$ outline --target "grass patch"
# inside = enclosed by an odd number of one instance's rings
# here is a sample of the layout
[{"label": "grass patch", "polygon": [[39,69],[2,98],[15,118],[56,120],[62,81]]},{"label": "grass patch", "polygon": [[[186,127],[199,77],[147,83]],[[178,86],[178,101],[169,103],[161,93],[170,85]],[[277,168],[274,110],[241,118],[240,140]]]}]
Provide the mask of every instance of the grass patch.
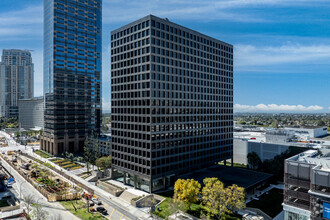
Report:
[{"label": "grass patch", "polygon": [[[172,198],[167,197],[163,196],[165,194],[163,193],[162,192],[162,196],[166,198],[159,206],[159,210],[154,211],[153,214],[154,214],[164,219],[166,219],[176,211],[172,204],[174,203]],[[201,204],[193,204],[192,203],[190,211],[185,208],[181,208],[180,210],[191,215],[195,217],[200,218],[204,208]],[[237,217],[226,215],[225,218],[227,220],[227,219],[232,220],[237,220],[242,219]],[[172,192],[170,191],[168,192],[164,192],[169,194]]]},{"label": "grass patch", "polygon": [[41,150],[37,150],[33,152],[40,156],[47,159],[47,158],[54,157],[52,155],[47,152]]},{"label": "grass patch", "polygon": [[51,159],[49,160],[56,164],[67,170],[70,170],[82,168],[84,167],[79,164],[75,162],[71,162],[70,160],[59,158],[53,158],[55,159]]},{"label": "grass patch", "polygon": [[82,202],[84,201],[79,200],[77,205],[75,200],[73,202],[77,209],[77,211],[75,211],[71,201],[60,201],[61,205],[73,214],[79,218],[83,220],[106,219],[100,213],[96,212],[95,213],[87,212],[87,208],[86,203]]},{"label": "grass patch", "polygon": [[274,188],[267,193],[269,194],[264,194],[259,197],[259,200],[254,200],[248,203],[247,206],[248,207],[257,208],[261,210],[271,217],[273,218],[279,214],[282,210],[283,208],[281,204],[283,203],[283,190]]}]

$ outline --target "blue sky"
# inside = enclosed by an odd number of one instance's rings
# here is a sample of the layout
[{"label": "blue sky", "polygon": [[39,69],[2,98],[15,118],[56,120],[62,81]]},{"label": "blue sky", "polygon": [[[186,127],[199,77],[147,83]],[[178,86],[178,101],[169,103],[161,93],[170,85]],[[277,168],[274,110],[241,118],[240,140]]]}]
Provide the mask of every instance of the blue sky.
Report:
[{"label": "blue sky", "polygon": [[[103,0],[103,103],[104,109],[110,109],[110,31],[149,14],[153,14],[160,17],[165,17],[174,22],[206,34],[234,45],[234,95],[235,111],[264,112],[330,112],[330,104],[329,100],[330,88],[330,2],[326,0],[168,0]],[[43,5],[43,0],[1,0],[0,15],[0,50],[13,48],[33,50],[33,60],[35,64],[35,96],[42,95],[42,75]]]}]

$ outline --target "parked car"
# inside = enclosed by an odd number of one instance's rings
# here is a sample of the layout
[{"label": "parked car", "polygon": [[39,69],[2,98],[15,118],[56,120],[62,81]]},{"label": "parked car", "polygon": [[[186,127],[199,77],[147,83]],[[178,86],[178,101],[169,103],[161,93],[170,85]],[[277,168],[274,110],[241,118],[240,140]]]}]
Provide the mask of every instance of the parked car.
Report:
[{"label": "parked car", "polygon": [[97,205],[102,205],[102,201],[100,199],[96,198],[92,198],[91,201],[95,202],[93,203]]},{"label": "parked car", "polygon": [[93,201],[89,201],[89,206],[94,206],[94,202]]},{"label": "parked car", "polygon": [[101,214],[106,215],[108,214],[106,209],[103,207],[97,207],[96,210],[101,213]]},{"label": "parked car", "polygon": [[12,188],[12,182],[8,183],[7,184],[7,188]]}]

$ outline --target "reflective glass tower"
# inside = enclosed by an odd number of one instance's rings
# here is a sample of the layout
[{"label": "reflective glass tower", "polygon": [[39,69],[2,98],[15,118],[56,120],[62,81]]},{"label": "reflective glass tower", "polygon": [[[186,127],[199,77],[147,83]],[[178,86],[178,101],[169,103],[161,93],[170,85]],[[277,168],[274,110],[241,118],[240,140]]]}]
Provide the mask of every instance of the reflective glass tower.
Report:
[{"label": "reflective glass tower", "polygon": [[213,165],[218,162],[232,158],[233,148],[233,45],[223,42],[163,19],[150,15],[113,31],[111,35],[112,112],[112,166],[114,178],[127,184],[149,192],[160,190],[172,184],[175,176]]},{"label": "reflective glass tower", "polygon": [[97,135],[100,131],[101,117],[101,72],[102,16],[102,0],[44,0],[44,93],[45,101],[44,132],[41,141],[41,148],[55,155],[65,152],[78,152],[83,149],[84,141],[88,135],[92,132]]}]

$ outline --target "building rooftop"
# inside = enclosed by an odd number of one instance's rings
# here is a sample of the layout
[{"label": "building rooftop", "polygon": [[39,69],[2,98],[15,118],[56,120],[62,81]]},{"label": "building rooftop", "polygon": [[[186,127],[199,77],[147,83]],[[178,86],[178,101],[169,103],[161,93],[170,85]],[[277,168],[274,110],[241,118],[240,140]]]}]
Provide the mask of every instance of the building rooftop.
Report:
[{"label": "building rooftop", "polygon": [[295,162],[311,164],[316,166],[314,169],[322,170],[330,172],[330,149],[322,148],[321,149],[315,150],[309,150],[297,155],[287,159],[287,161],[295,161]]},{"label": "building rooftop", "polygon": [[247,190],[249,190],[256,186],[265,182],[269,180],[272,176],[271,174],[254,171],[253,170],[234,167],[218,165],[214,165],[214,166],[200,170],[194,172],[189,174],[181,175],[180,178],[189,179],[193,178],[198,181],[202,184],[203,183],[203,179],[213,177],[217,177],[227,186],[234,184],[243,187]]}]

